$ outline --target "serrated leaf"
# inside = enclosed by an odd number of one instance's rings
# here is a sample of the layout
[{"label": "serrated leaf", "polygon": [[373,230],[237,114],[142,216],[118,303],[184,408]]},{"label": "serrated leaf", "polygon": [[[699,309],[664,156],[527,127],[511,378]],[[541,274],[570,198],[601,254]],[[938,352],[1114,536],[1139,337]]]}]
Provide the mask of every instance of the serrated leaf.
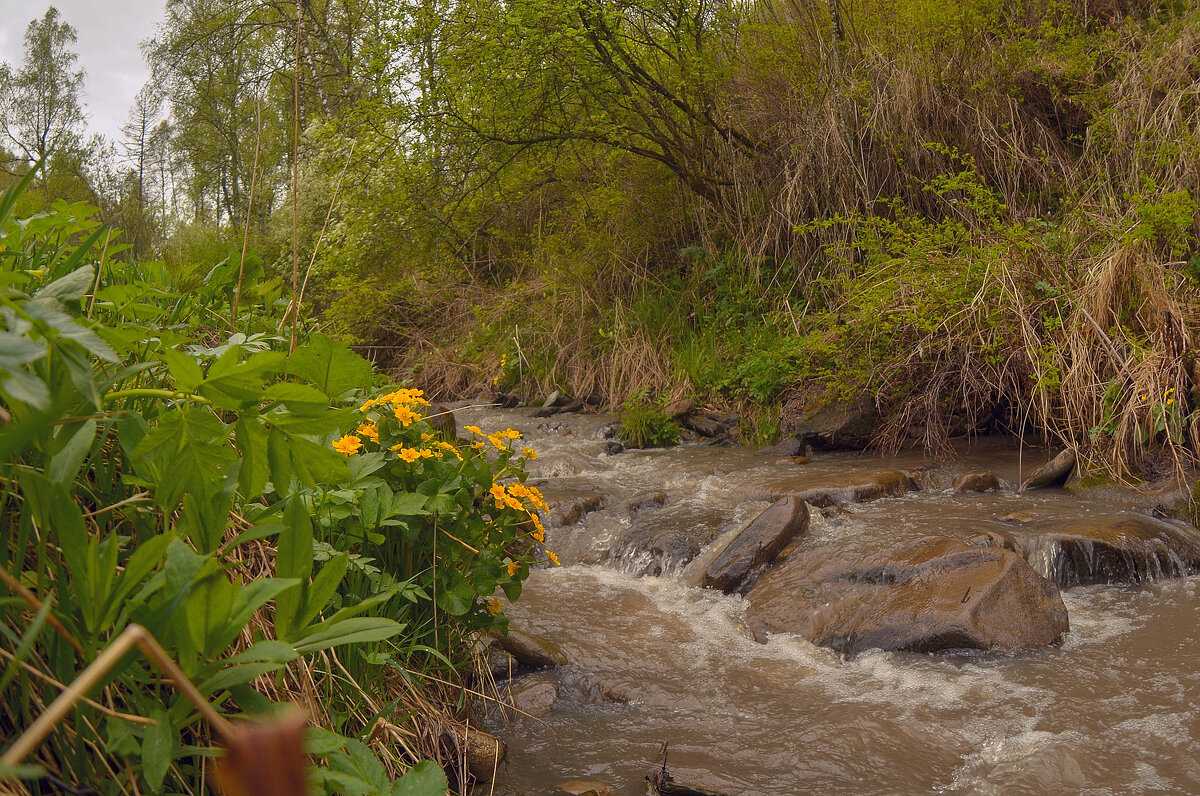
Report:
[{"label": "serrated leaf", "polygon": [[320,333],[314,333],[308,342],[296,349],[287,362],[287,372],[305,379],[330,397],[337,398],[348,390],[369,386],[372,374],[371,363],[345,346]]},{"label": "serrated leaf", "polygon": [[391,796],[445,796],[449,788],[447,777],[441,767],[436,763],[430,760],[422,760],[410,769],[399,779],[393,784],[390,792]]},{"label": "serrated leaf", "polygon": [[167,366],[176,387],[184,391],[194,391],[205,378],[199,364],[191,357],[177,350],[168,349],[161,351],[158,355]]},{"label": "serrated leaf", "polygon": [[76,300],[86,295],[91,287],[95,277],[95,269],[89,265],[81,267],[43,287],[34,293],[34,299],[44,299],[51,298],[63,301]]}]

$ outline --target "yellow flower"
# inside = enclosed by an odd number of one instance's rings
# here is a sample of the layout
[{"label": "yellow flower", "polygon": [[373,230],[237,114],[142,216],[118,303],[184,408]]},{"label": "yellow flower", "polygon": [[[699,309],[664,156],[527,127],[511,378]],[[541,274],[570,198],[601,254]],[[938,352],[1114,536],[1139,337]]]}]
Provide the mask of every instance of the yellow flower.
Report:
[{"label": "yellow flower", "polygon": [[481,442],[474,442],[469,446],[473,449],[480,451],[484,450],[486,446]]},{"label": "yellow flower", "polygon": [[455,446],[447,442],[442,441],[440,442],[435,442],[435,447],[453,454],[461,461],[464,459]]},{"label": "yellow flower", "polygon": [[410,407],[404,404],[393,404],[393,413],[401,426],[406,426],[421,419],[421,415],[411,410]]},{"label": "yellow flower", "polygon": [[498,385],[499,380],[499,376],[495,376],[497,377],[493,377],[492,383],[494,387],[495,386]]},{"label": "yellow flower", "polygon": [[531,503],[539,510],[548,512],[549,508],[542,494],[536,487],[527,487],[528,497]]},{"label": "yellow flower", "polygon": [[517,511],[524,511],[524,506],[520,502],[520,501],[506,494],[505,497],[505,504],[509,507]]},{"label": "yellow flower", "polygon": [[561,563],[555,553],[549,550],[545,550],[546,554],[553,563],[557,566],[561,566]]},{"label": "yellow flower", "polygon": [[537,513],[529,512],[528,515],[531,522],[534,526],[536,530],[534,536],[539,542],[544,540],[544,527]]},{"label": "yellow flower", "polygon": [[368,399],[359,409],[360,412],[365,412],[369,409],[377,404],[379,402],[375,399]]},{"label": "yellow flower", "polygon": [[421,449],[420,454],[421,458],[430,458],[436,455],[432,450],[428,449]]},{"label": "yellow flower", "polygon": [[477,426],[469,425],[465,425],[464,429],[474,434],[478,435],[483,436],[482,430]]},{"label": "yellow flower", "polygon": [[1170,405],[1173,404],[1174,400],[1173,398],[1168,398],[1166,401],[1166,405]]},{"label": "yellow flower", "polygon": [[522,452],[525,457],[531,461],[537,459],[537,452],[533,449],[528,447],[524,447]]},{"label": "yellow flower", "polygon": [[520,439],[523,435],[519,432],[510,428],[506,428],[504,432],[499,432],[497,436],[508,439]]},{"label": "yellow flower", "polygon": [[505,440],[499,434],[488,435],[488,440],[497,448],[501,450],[505,450]]},{"label": "yellow flower", "polygon": [[353,435],[346,435],[332,443],[333,448],[344,455],[349,456],[357,452],[362,447],[361,439]]},{"label": "yellow flower", "polygon": [[498,509],[503,509],[508,498],[502,485],[498,484],[493,484],[489,490],[493,498]]},{"label": "yellow flower", "polygon": [[416,449],[401,447],[399,453],[399,457],[406,462],[411,463],[420,458],[420,454]]},{"label": "yellow flower", "polygon": [[435,435],[428,433],[421,433],[421,442],[428,442],[434,440]]},{"label": "yellow flower", "polygon": [[355,432],[377,443],[379,442],[378,430],[376,424],[370,421],[360,423]]},{"label": "yellow flower", "polygon": [[514,561],[507,562],[507,571],[509,576],[515,576],[520,570],[520,564]]},{"label": "yellow flower", "polygon": [[492,597],[487,604],[487,611],[493,616],[500,614],[503,608],[501,601],[497,597]]}]

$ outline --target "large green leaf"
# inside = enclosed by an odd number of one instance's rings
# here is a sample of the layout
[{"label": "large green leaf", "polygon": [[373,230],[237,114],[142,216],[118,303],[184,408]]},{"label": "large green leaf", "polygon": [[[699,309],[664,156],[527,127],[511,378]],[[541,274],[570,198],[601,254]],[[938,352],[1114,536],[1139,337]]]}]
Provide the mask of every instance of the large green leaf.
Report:
[{"label": "large green leaf", "polygon": [[275,623],[276,636],[282,640],[289,640],[298,623],[299,614],[304,604],[313,564],[313,529],[307,509],[299,496],[295,495],[288,498],[284,514],[285,531],[281,531],[277,542],[276,565],[276,575],[281,578],[297,579],[297,585],[280,593],[276,598]]},{"label": "large green leaf", "polygon": [[398,635],[404,628],[404,624],[382,617],[357,617],[336,622],[327,622],[307,628],[304,636],[295,643],[296,650],[303,655],[340,645],[351,643],[364,643],[381,641]]},{"label": "large green leaf", "polygon": [[350,350],[347,346],[319,333],[314,333],[308,342],[296,349],[288,360],[287,372],[305,379],[329,396],[337,398],[349,390],[369,386],[372,378],[372,367],[369,361]]},{"label": "large green leaf", "polygon": [[390,792],[390,796],[444,796],[448,791],[449,787],[447,778],[444,772],[438,764],[430,760],[423,760],[411,768],[399,779],[394,782]]}]

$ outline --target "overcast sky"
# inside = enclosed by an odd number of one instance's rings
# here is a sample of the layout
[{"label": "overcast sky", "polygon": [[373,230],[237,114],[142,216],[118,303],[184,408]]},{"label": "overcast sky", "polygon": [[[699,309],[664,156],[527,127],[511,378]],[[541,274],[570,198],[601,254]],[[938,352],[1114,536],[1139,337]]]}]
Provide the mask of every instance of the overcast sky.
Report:
[{"label": "overcast sky", "polygon": [[16,66],[23,60],[23,38],[29,22],[44,15],[47,8],[53,4],[61,13],[61,18],[76,29],[78,36],[76,47],[80,65],[85,71],[85,112],[88,117],[89,131],[102,134],[114,141],[121,140],[120,128],[126,122],[133,99],[149,76],[139,45],[141,41],[154,35],[164,16],[165,0],[0,0],[0,60]]}]

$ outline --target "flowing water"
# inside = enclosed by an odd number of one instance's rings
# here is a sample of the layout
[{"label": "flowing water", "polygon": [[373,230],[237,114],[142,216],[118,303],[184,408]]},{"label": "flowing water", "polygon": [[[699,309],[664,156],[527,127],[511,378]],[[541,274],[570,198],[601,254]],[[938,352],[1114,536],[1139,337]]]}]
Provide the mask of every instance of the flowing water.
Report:
[{"label": "flowing water", "polygon": [[[496,793],[552,794],[564,780],[599,780],[620,794],[639,794],[663,742],[669,742],[669,766],[676,780],[728,794],[1131,794],[1200,793],[1200,577],[1165,579],[1137,586],[1088,586],[1063,591],[1071,627],[1062,644],[1016,655],[944,656],[875,651],[850,659],[786,634],[758,644],[745,627],[743,598],[683,585],[681,560],[765,509],[771,494],[887,468],[913,469],[930,464],[914,453],[891,458],[819,453],[809,465],[782,462],[747,449],[696,445],[607,455],[597,432],[608,417],[571,415],[535,420],[526,411],[473,410],[459,411],[459,423],[521,430],[538,453],[532,478],[552,500],[598,493],[604,502],[575,525],[548,527],[547,545],[559,553],[563,567],[534,571],[519,602],[506,608],[514,626],[557,642],[571,664],[531,675],[556,682],[560,697],[548,714],[491,725],[510,750]],[[962,538],[985,530],[1015,531],[998,517],[1014,512],[1028,513],[1031,529],[1048,522],[1138,513],[1118,505],[1080,500],[1061,490],[954,495],[948,486],[955,472],[987,468],[1013,484],[1046,458],[1006,442],[980,444],[953,463],[923,471],[924,490],[815,515],[804,544],[876,549],[932,533]],[[665,492],[666,502],[631,517],[629,498],[649,490]]]}]

